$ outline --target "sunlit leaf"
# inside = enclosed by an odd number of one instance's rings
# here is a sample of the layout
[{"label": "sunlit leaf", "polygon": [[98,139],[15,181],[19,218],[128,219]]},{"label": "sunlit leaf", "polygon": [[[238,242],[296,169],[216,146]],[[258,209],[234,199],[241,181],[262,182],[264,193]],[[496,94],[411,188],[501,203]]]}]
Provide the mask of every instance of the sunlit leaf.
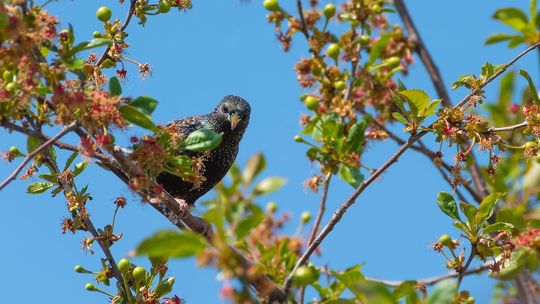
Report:
[{"label": "sunlit leaf", "polygon": [[459,214],[458,212],[457,205],[452,195],[446,192],[442,191],[438,193],[437,198],[437,203],[440,209],[447,215],[453,219],[458,220],[460,220]]},{"label": "sunlit leaf", "polygon": [[510,230],[514,229],[514,226],[511,224],[509,223],[499,222],[487,226],[483,229],[483,233],[485,234],[489,234],[492,233],[506,230]]},{"label": "sunlit leaf", "polygon": [[274,192],[280,189],[287,181],[285,178],[279,177],[274,177],[269,177],[263,180],[256,185],[253,191],[254,195],[268,194],[272,192]]},{"label": "sunlit leaf", "polygon": [[48,182],[37,182],[30,184],[27,188],[27,193],[32,194],[37,194],[42,193],[46,191],[55,185],[55,184]]},{"label": "sunlit leaf", "polygon": [[477,212],[475,221],[477,225],[481,225],[486,219],[490,218],[494,211],[494,207],[495,205],[504,194],[502,193],[494,193],[485,197],[482,201]]},{"label": "sunlit leaf", "polygon": [[359,169],[357,168],[350,167],[343,164],[342,163],[340,170],[340,178],[349,184],[354,188],[356,188],[361,184],[365,177],[361,174]]},{"label": "sunlit leaf", "polygon": [[131,123],[149,130],[156,131],[158,130],[156,126],[148,115],[142,112],[138,109],[129,105],[123,105],[119,107],[119,111],[122,116],[126,120]]},{"label": "sunlit leaf", "polygon": [[150,97],[146,96],[139,96],[130,102],[129,105],[138,109],[142,112],[148,115],[151,115],[157,106],[158,105],[158,101]]},{"label": "sunlit leaf", "polygon": [[266,162],[263,154],[261,153],[257,153],[251,157],[247,162],[246,166],[242,174],[242,180],[244,185],[248,185],[251,184],[258,174],[264,170],[266,166]]},{"label": "sunlit leaf", "polygon": [[187,231],[176,231],[164,230],[156,233],[150,237],[142,241],[136,250],[137,255],[144,255],[162,257],[170,257],[181,258],[194,256],[202,252],[206,248],[207,244],[203,237],[193,232]]},{"label": "sunlit leaf", "polygon": [[122,93],[122,91],[120,83],[117,77],[114,76],[109,79],[109,91],[112,97],[113,96],[120,96]]}]

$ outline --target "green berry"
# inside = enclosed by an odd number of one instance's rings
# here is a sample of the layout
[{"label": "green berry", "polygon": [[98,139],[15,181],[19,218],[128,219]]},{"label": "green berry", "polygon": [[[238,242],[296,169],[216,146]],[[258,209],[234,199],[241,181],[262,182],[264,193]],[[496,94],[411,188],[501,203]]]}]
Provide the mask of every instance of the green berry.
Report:
[{"label": "green berry", "polygon": [[165,13],[169,12],[171,6],[170,5],[168,2],[163,0],[159,2],[158,7],[160,13]]},{"label": "green berry", "polygon": [[307,285],[316,281],[318,277],[318,273],[316,271],[313,267],[305,266],[300,266],[295,272],[293,276],[293,284],[296,286],[303,286]]},{"label": "green berry", "polygon": [[88,283],[85,285],[85,289],[89,291],[95,291],[96,289],[96,288],[92,283]]},{"label": "green berry", "polygon": [[382,11],[382,9],[380,5],[376,4],[375,4],[371,6],[371,11],[376,14],[380,14]]},{"label": "green berry", "polygon": [[112,15],[110,8],[109,8],[106,6],[102,6],[97,10],[96,15],[97,17],[100,21],[105,22],[109,21]]},{"label": "green berry", "polygon": [[359,38],[359,42],[361,46],[365,47],[365,46],[369,45],[370,41],[370,36],[368,35],[361,35]]},{"label": "green berry", "polygon": [[450,248],[453,245],[452,240],[450,236],[446,234],[442,235],[441,235],[439,239],[439,243],[442,245]]},{"label": "green berry", "polygon": [[327,55],[335,60],[337,60],[337,59],[339,55],[340,49],[339,50],[339,45],[335,43],[333,43],[329,45],[326,51],[326,55]]},{"label": "green berry", "polygon": [[103,37],[102,33],[98,31],[94,31],[92,35],[94,38],[101,38]]},{"label": "green berry", "polygon": [[340,91],[346,88],[346,83],[343,81],[338,81],[334,83],[334,87],[335,89]]},{"label": "green berry", "polygon": [[317,98],[313,96],[309,95],[311,96],[307,96],[304,101],[307,108],[310,110],[314,111],[318,109],[319,107],[319,102]]},{"label": "green berry", "polygon": [[311,212],[306,211],[301,214],[301,220],[302,224],[306,224],[307,223],[311,220],[312,216]]},{"label": "green berry", "polygon": [[15,92],[18,88],[19,87],[17,83],[13,82],[9,82],[11,83],[6,84],[5,89],[10,92]]},{"label": "green berry", "polygon": [[469,297],[468,297],[465,303],[468,304],[474,304],[475,302],[475,298],[471,296]]},{"label": "green berry", "polygon": [[74,267],[74,271],[78,273],[85,273],[86,271],[81,265],[77,265]]},{"label": "green berry", "polygon": [[146,275],[146,270],[142,267],[138,266],[134,268],[132,273],[135,280],[135,281],[139,281],[137,282],[144,280]]},{"label": "green berry", "polygon": [[125,259],[121,259],[118,263],[118,268],[120,271],[120,272],[124,274],[128,272],[130,268],[131,264],[129,260],[124,258]]},{"label": "green berry", "polygon": [[276,0],[265,0],[263,3],[264,8],[268,10],[269,11],[275,11],[279,10],[279,2]]},{"label": "green berry", "polygon": [[326,18],[329,19],[334,16],[336,12],[336,8],[334,4],[330,3],[325,6],[323,12]]},{"label": "green berry", "polygon": [[275,213],[277,211],[278,207],[276,203],[275,202],[271,202],[266,205],[266,210],[271,213]]}]

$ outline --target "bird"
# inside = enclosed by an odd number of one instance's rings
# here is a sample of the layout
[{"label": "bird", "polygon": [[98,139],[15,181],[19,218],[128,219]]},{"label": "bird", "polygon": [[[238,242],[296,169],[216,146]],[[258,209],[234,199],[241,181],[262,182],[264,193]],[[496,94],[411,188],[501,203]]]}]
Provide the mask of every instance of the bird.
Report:
[{"label": "bird", "polygon": [[[188,117],[173,121],[166,125],[165,128],[173,131],[182,137],[186,137],[191,133],[197,130],[205,129],[209,129],[217,133],[222,133],[222,139],[219,145],[202,157],[203,161],[203,170],[202,174],[204,179],[200,185],[194,186],[194,184],[184,180],[180,177],[167,172],[162,172],[156,177],[156,181],[170,194],[179,202],[182,202],[188,206],[193,207],[196,201],[202,196],[212,189],[227,173],[237,157],[240,142],[249,123],[251,108],[248,102],[239,96],[229,95],[222,98],[212,113]],[[186,150],[179,150],[176,155],[187,155],[191,157],[203,156],[203,152],[197,152]]]}]

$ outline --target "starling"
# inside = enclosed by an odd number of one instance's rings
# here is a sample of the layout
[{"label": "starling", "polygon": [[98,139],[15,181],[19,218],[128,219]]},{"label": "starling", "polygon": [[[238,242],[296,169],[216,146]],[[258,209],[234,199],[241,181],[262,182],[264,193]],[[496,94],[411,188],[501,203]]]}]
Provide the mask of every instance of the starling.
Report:
[{"label": "starling", "polygon": [[[223,134],[221,143],[215,148],[204,155],[203,160],[203,173],[204,181],[196,187],[191,183],[183,180],[179,177],[166,172],[159,174],[156,180],[169,193],[178,200],[183,200],[188,206],[193,206],[196,200],[213,188],[226,174],[235,160],[238,153],[240,141],[248,125],[251,110],[248,102],[237,96],[228,95],[224,97],[212,113],[202,115],[189,117],[174,121],[168,124],[166,128],[178,133],[184,138],[194,131],[202,129],[210,129],[215,132]],[[197,152],[185,150],[180,150],[177,155],[203,156],[201,152]]]}]

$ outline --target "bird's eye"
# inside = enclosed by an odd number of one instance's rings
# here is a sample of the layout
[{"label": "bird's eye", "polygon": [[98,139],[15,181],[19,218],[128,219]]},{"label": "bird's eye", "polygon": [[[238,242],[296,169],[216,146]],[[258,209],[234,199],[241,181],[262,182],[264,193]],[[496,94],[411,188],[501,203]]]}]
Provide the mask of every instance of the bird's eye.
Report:
[{"label": "bird's eye", "polygon": [[224,113],[228,113],[229,111],[227,107],[225,105],[224,107],[223,105],[222,110]]}]

